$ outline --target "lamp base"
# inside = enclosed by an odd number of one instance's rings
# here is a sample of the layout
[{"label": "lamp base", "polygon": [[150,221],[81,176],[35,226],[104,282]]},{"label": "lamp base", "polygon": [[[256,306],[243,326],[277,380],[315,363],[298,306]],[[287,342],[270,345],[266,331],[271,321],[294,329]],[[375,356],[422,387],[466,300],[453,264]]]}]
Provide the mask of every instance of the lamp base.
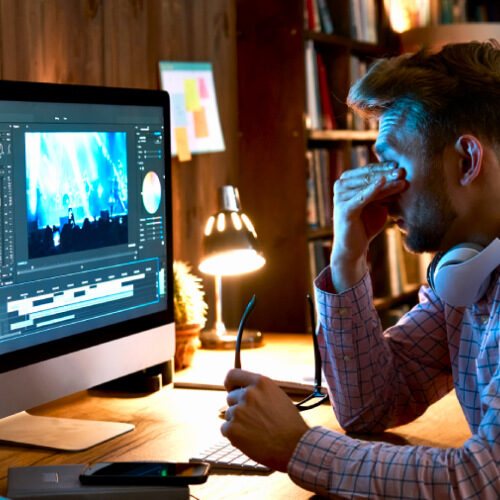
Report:
[{"label": "lamp base", "polygon": [[[210,330],[201,331],[200,337],[202,349],[234,349],[236,345],[237,330],[227,330],[221,334],[214,329]],[[245,329],[243,333],[241,344],[241,349],[246,349],[259,347],[263,345],[263,333],[257,330],[249,330]]]}]

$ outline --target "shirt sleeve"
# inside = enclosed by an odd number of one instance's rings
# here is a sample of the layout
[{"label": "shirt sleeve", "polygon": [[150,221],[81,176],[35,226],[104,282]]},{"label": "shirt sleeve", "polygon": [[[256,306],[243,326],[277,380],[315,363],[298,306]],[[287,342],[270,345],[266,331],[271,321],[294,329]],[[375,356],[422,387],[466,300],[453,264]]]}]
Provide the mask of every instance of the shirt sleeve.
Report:
[{"label": "shirt sleeve", "polygon": [[476,500],[500,498],[500,458],[499,385],[499,369],[482,396],[485,412],[477,433],[464,443],[462,448],[443,449],[421,446],[399,446],[378,442],[374,443],[352,438],[321,427],[313,427],[300,440],[288,465],[288,472],[292,480],[302,487],[331,498],[366,499],[447,499],[454,500],[463,499]]},{"label": "shirt sleeve", "polygon": [[373,304],[372,286],[368,272],[358,284],[340,294],[334,293],[329,266],[315,280],[315,290],[319,324],[318,337],[323,367],[335,413],[341,426],[349,432],[376,432],[408,422],[422,414],[429,405],[442,397],[453,388],[453,382],[443,312],[439,299],[425,286],[420,293],[420,303],[394,326],[384,332]]}]

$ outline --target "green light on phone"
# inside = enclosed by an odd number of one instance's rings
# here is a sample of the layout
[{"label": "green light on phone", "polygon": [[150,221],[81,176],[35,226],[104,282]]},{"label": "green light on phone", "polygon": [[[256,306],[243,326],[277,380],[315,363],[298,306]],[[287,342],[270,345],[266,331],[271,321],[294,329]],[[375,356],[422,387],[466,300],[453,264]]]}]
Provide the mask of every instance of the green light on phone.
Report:
[{"label": "green light on phone", "polygon": [[162,477],[166,477],[167,475],[167,471],[166,469],[162,469],[161,471],[161,475]]}]

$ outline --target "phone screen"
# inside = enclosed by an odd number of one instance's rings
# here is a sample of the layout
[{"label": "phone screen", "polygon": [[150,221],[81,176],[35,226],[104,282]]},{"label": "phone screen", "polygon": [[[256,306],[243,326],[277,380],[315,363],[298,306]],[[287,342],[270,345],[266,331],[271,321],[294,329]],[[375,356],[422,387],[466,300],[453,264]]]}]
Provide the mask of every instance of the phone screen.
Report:
[{"label": "phone screen", "polygon": [[209,469],[209,465],[203,462],[183,463],[155,462],[115,462],[113,463],[101,463],[88,467],[80,477],[81,482],[85,484],[133,484],[180,485],[198,483],[206,481]]}]

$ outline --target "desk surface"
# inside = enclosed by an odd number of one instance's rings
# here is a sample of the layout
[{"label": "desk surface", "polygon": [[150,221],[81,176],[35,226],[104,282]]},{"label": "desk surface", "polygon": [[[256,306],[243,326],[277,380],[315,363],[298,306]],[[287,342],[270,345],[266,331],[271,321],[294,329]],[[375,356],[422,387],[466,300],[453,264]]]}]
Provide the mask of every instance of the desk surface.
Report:
[{"label": "desk surface", "polygon": [[[168,387],[154,394],[138,397],[119,395],[107,395],[95,392],[83,392],[35,409],[30,413],[60,417],[130,422],[136,426],[134,431],[82,452],[72,453],[5,445],[0,447],[0,494],[7,494],[7,467],[34,465],[85,463],[108,460],[148,460],[185,461],[218,438],[221,421],[218,417],[218,410],[225,402],[225,393],[221,391],[186,389]],[[385,434],[385,439],[394,442],[445,447],[459,446],[471,435],[455,396],[450,394],[434,405],[421,417],[410,424],[396,428]],[[284,474],[276,472],[267,476],[212,475],[204,485],[190,486],[191,493],[201,499],[219,498],[300,499],[310,498],[314,495],[298,487]],[[262,359],[266,359],[266,355],[276,351],[288,353],[292,359],[296,355],[303,356],[297,346],[303,345],[304,336],[296,335],[266,336],[266,346],[252,352],[252,357],[261,351]],[[325,405],[302,414],[310,425],[321,425],[341,431],[330,407]],[[230,358],[230,353],[201,351],[198,362],[209,362],[209,359]],[[245,357],[250,358],[245,352],[242,356],[242,364]],[[192,370],[196,370],[197,356]]]}]

